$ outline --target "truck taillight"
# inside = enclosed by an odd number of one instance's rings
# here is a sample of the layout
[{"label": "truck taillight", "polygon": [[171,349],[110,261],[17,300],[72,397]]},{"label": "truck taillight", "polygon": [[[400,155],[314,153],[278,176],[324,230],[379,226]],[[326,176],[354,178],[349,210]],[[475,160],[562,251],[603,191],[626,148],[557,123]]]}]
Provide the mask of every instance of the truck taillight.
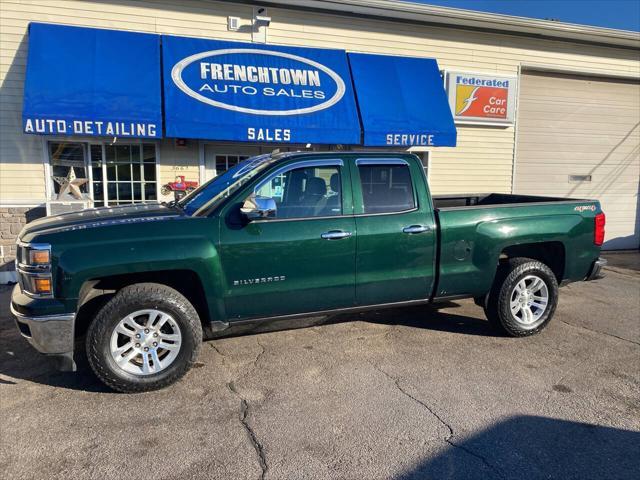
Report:
[{"label": "truck taillight", "polygon": [[605,236],[605,226],[606,218],[604,213],[600,213],[595,216],[594,244],[597,246],[602,246]]}]

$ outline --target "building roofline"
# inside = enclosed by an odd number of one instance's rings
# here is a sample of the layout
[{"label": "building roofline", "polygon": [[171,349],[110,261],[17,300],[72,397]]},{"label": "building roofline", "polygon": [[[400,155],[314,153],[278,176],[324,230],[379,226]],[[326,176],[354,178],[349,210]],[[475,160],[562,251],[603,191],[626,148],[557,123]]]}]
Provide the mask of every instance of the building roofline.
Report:
[{"label": "building roofline", "polygon": [[492,13],[391,0],[266,0],[265,4],[283,7],[294,7],[334,13],[350,14],[396,20],[405,20],[413,22],[435,24],[471,29],[497,31],[503,33],[508,33],[549,38],[567,41],[640,49],[640,32],[598,27],[547,20],[543,20]]}]

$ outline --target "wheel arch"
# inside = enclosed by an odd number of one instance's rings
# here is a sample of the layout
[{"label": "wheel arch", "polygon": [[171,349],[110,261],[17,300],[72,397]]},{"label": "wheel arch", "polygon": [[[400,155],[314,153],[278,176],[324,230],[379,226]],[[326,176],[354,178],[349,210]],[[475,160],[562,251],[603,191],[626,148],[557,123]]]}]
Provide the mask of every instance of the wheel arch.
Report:
[{"label": "wheel arch", "polygon": [[75,331],[76,337],[82,336],[97,313],[118,291],[127,286],[139,283],[155,283],[164,285],[174,289],[183,295],[190,301],[197,312],[203,327],[209,326],[210,315],[204,286],[199,275],[195,271],[186,269],[178,269],[176,270],[163,270],[118,274],[89,279],[83,282],[79,292],[78,305],[76,316]]},{"label": "wheel arch", "polygon": [[521,257],[533,259],[542,262],[551,269],[559,284],[564,279],[566,267],[566,249],[564,243],[560,241],[544,241],[540,242],[527,243],[511,245],[504,247],[500,253],[499,262],[505,262],[511,259]]}]

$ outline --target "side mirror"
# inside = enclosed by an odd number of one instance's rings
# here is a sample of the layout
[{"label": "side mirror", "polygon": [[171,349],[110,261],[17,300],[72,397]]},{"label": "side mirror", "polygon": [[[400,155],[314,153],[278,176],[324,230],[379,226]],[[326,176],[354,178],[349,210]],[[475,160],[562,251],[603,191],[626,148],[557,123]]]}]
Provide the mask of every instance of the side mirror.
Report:
[{"label": "side mirror", "polygon": [[274,199],[270,197],[252,195],[246,199],[240,210],[242,214],[246,216],[250,221],[252,220],[266,218],[271,218],[276,216],[277,207]]}]

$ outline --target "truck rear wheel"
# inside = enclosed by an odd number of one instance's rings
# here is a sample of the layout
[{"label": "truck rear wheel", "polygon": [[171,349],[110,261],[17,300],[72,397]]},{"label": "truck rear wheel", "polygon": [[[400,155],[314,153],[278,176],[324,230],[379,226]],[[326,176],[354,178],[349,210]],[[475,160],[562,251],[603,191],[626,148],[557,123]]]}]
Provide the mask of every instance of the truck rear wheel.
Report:
[{"label": "truck rear wheel", "polygon": [[511,336],[520,337],[536,334],[546,327],[553,316],[557,305],[559,292],[557,280],[554,274],[547,265],[534,259],[524,258],[514,258],[499,267],[493,287],[488,296],[484,310],[489,321],[501,331]]},{"label": "truck rear wheel", "polygon": [[86,344],[87,357],[94,372],[106,384],[115,390],[130,393],[160,389],[177,381],[189,370],[196,358],[202,341],[202,329],[197,313],[189,301],[177,291],[165,285],[150,283],[140,283],[123,288],[101,309],[87,331]]}]

